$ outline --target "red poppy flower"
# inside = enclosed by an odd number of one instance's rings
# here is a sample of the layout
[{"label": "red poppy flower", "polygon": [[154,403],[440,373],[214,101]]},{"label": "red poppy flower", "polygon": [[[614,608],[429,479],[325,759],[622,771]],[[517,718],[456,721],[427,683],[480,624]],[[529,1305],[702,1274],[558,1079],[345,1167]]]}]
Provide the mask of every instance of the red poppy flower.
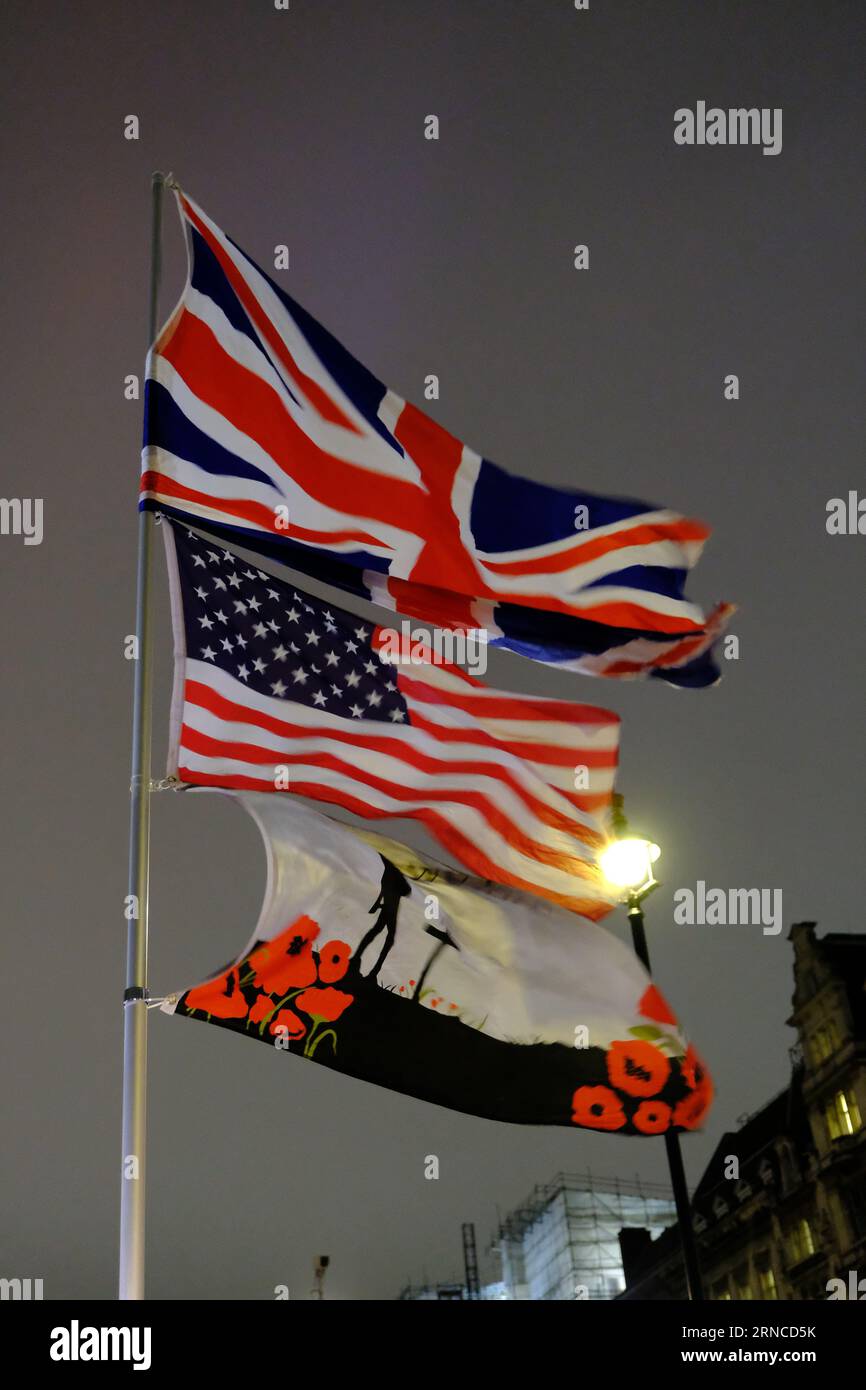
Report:
[{"label": "red poppy flower", "polygon": [[297,996],[294,1003],[297,1008],[313,1017],[328,1021],[336,1021],[353,1001],[353,996],[329,987],[322,989],[307,989]]},{"label": "red poppy flower", "polygon": [[625,1113],[618,1097],[606,1086],[583,1086],[575,1090],[572,1101],[572,1122],[581,1126],[608,1131],[612,1131],[622,1128],[626,1120]]},{"label": "red poppy flower", "polygon": [[275,1005],[274,1001],[267,994],[263,993],[258,995],[249,1012],[249,1021],[253,1023],[260,1023],[274,1011]]},{"label": "red poppy flower", "polygon": [[301,916],[278,936],[253,952],[249,961],[254,972],[256,983],[268,993],[282,995],[292,988],[303,988],[314,983],[317,977],[312,951],[312,944],[319,933],[319,925],[308,916]]},{"label": "red poppy flower", "polygon": [[630,1095],[647,1097],[656,1095],[663,1087],[670,1071],[669,1059],[652,1044],[642,1040],[613,1041],[607,1055],[608,1077],[614,1086]]},{"label": "red poppy flower", "polygon": [[687,1085],[693,1090],[699,1088],[706,1075],[706,1069],[700,1059],[693,1046],[689,1043],[685,1057],[681,1063],[681,1073]]},{"label": "red poppy flower", "polygon": [[336,939],[325,944],[319,951],[319,980],[325,983],[334,983],[344,976],[348,967],[351,949],[347,943]]},{"label": "red poppy flower", "polygon": [[285,1036],[292,1040],[302,1038],[306,1032],[306,1024],[290,1009],[281,1009],[269,1026],[269,1033]]},{"label": "red poppy flower", "polygon": [[674,1107],[673,1123],[685,1129],[690,1130],[699,1128],[711,1104],[715,1092],[710,1077],[706,1074],[694,1089]]},{"label": "red poppy flower", "polygon": [[189,991],[186,998],[186,1008],[200,1010],[220,1019],[240,1018],[247,1017],[248,1005],[239,987],[239,971],[234,968],[216,980],[208,982]]},{"label": "red poppy flower", "polygon": [[643,1016],[665,1025],[676,1025],[677,1020],[670,1007],[664,997],[655,985],[649,985],[638,1003],[638,1011]]},{"label": "red poppy flower", "polygon": [[642,1101],[632,1117],[633,1124],[640,1132],[651,1135],[662,1133],[669,1128],[671,1116],[671,1108],[662,1101]]}]

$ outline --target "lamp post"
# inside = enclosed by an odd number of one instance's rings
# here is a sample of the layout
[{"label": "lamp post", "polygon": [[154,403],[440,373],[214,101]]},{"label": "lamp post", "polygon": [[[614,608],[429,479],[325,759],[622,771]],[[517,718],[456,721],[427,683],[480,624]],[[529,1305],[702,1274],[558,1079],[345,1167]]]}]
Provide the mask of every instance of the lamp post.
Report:
[{"label": "lamp post", "polygon": [[[614,795],[612,821],[615,836],[600,856],[600,868],[606,879],[621,892],[627,911],[635,953],[651,976],[651,968],[642,905],[645,897],[659,885],[652,868],[660,856],[659,846],[644,838],[629,832],[622,805],[622,796]],[[693,1301],[703,1301],[703,1291],[694,1233],[691,1222],[691,1210],[680,1146],[678,1130],[668,1129],[664,1134],[664,1138],[681,1239],[688,1296]]]},{"label": "lamp post", "polygon": [[314,1274],[315,1282],[312,1294],[313,1299],[319,1300],[323,1300],[324,1296],[324,1281],[326,1272],[330,1262],[329,1256],[317,1256],[314,1262]]}]

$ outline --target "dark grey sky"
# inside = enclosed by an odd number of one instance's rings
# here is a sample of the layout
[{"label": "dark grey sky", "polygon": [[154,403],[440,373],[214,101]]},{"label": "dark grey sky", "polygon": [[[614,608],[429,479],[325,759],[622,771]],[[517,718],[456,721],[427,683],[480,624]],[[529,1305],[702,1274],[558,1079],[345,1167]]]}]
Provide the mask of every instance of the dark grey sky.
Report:
[{"label": "dark grey sky", "polygon": [[[45,498],[44,544],[1,537],[4,682],[2,885],[5,891],[0,1275],[44,1278],[46,1298],[115,1294],[131,671],[121,651],[133,621],[140,405],[123,400],[123,377],[144,367],[150,171],[168,168],[227,231],[265,265],[278,241],[292,248],[286,287],[399,393],[421,404],[426,373],[442,379],[435,416],[496,462],[551,482],[644,497],[709,520],[715,533],[691,587],[696,598],[737,600],[741,655],[717,690],[701,693],[582,679],[502,657],[490,665],[496,683],[609,704],[624,716],[621,786],[631,813],[662,844],[664,886],[648,904],[655,972],[714,1071],[719,1097],[706,1131],[683,1144],[692,1182],[721,1133],[786,1083],[792,958],[787,940],[747,927],[674,927],[671,896],[678,885],[783,888],[786,922],[816,917],[824,930],[861,929],[864,538],[826,535],[825,502],[863,484],[863,7],[850,0],[594,0],[584,14],[568,0],[293,0],[287,14],[267,0],[36,5],[13,0],[6,6],[2,177],[5,190],[4,496]],[[169,1298],[268,1298],[277,1283],[306,1298],[315,1253],[330,1253],[333,1297],[391,1297],[406,1279],[449,1277],[460,1269],[460,1221],[474,1220],[485,1243],[496,1217],[559,1169],[663,1178],[662,1142],[495,1125],[400,1097],[206,1028],[151,1015],[149,1294]],[[161,795],[154,806],[151,984],[155,994],[200,978],[246,942],[264,887],[264,854],[245,815],[224,800]],[[673,112],[696,103],[783,108],[783,150],[675,147]],[[162,561],[158,555],[156,773],[163,768],[171,646]],[[182,238],[169,208],[162,310],[167,313],[182,288]],[[590,272],[571,268],[576,242],[591,246]],[[740,375],[741,400],[723,400],[723,376]],[[140,142],[123,140],[123,116],[140,117]],[[441,118],[439,143],[422,139],[427,113]],[[424,1181],[424,1155],[439,1155],[441,1180]]]}]

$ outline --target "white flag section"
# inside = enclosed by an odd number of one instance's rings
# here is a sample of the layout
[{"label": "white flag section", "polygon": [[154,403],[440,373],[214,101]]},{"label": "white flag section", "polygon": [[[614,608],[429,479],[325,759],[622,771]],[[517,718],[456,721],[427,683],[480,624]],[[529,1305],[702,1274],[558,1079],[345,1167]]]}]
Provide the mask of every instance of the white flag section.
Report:
[{"label": "white flag section", "polygon": [[671,1010],[633,953],[608,931],[548,902],[447,869],[372,831],[349,829],[296,800],[259,793],[232,794],[259,825],[268,855],[268,888],[253,937],[231,968],[194,989],[170,997],[162,1008],[220,1024],[362,1079],[458,1110],[510,1122],[569,1125],[639,1135],[698,1126],[711,1101],[712,1085]]}]

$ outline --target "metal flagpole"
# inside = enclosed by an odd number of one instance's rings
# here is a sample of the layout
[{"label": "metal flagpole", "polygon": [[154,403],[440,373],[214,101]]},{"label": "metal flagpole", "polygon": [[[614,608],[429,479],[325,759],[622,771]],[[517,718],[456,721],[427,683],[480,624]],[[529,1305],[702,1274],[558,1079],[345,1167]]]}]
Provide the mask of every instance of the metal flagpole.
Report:
[{"label": "metal flagpole", "polygon": [[[119,1298],[124,1301],[144,1299],[146,1168],[147,981],[151,747],[152,739],[152,648],[150,606],[152,544],[154,520],[150,511],[139,511],[136,619],[137,650],[134,691],[130,802],[130,830],[126,986],[123,997],[124,1025],[121,1201],[119,1263]],[[151,255],[148,344],[156,337],[161,253],[161,226],[165,175],[156,172],[152,177]]]}]

